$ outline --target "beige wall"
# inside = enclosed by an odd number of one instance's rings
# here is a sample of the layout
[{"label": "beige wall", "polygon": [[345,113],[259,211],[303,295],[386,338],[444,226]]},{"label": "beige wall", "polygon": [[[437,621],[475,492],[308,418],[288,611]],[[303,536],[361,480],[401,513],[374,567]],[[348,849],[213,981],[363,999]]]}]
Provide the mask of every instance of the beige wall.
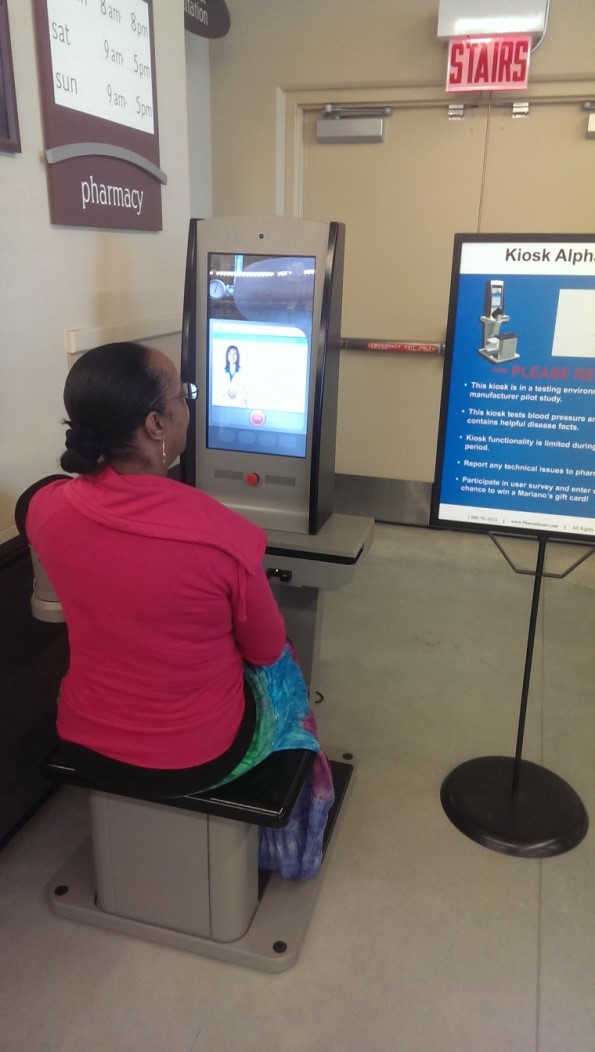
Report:
[{"label": "beige wall", "polygon": [[[586,117],[579,100],[595,97],[595,0],[552,0],[547,34],[531,58],[530,91],[533,109],[524,126],[499,107],[503,96],[479,93],[469,101],[479,103],[460,128],[446,126],[445,106],[454,99],[444,91],[447,45],[437,39],[438,0],[229,0],[231,32],[211,45],[211,75],[214,214],[303,214],[306,218],[346,220],[347,234],[343,335],[363,338],[445,339],[452,239],[455,230],[589,230],[595,226],[595,142],[585,142]],[[342,353],[336,469],[341,473],[428,482],[433,479],[441,379],[441,362],[349,351]],[[325,102],[384,101],[395,105],[384,146],[316,147],[314,125]],[[364,265],[371,252],[381,256],[386,274],[399,274],[398,296],[387,278],[382,295],[371,295],[366,276],[379,270]],[[382,166],[389,196],[381,197],[378,167]],[[394,233],[392,255],[383,224]]]},{"label": "beige wall", "polygon": [[[67,369],[65,332],[75,329],[113,328],[159,317],[181,315],[187,227],[190,213],[186,108],[185,48],[182,3],[154,0],[154,13],[161,166],[169,178],[162,192],[163,229],[160,233],[96,231],[53,226],[49,222],[41,120],[31,2],[11,0],[9,10],[22,154],[0,154],[0,542],[14,535],[13,510],[16,497],[31,481],[57,470],[62,443],[62,391]],[[208,149],[205,154],[210,177]]]},{"label": "beige wall", "polygon": [[[446,44],[436,37],[439,0],[233,0],[227,0],[231,16],[231,29],[228,36],[211,44],[211,69],[214,214],[275,214],[278,178],[279,91],[349,88],[444,85],[446,73]],[[548,33],[531,59],[531,82],[543,79],[592,79],[595,75],[595,6],[593,0],[551,0]]]}]

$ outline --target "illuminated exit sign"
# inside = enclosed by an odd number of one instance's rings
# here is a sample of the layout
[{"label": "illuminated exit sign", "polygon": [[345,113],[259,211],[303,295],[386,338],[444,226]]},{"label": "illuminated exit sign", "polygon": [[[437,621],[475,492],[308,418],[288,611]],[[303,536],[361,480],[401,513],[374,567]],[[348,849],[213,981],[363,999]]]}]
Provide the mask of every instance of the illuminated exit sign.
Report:
[{"label": "illuminated exit sign", "polygon": [[450,40],[446,90],[452,92],[487,90],[513,90],[526,89],[528,85],[528,73],[532,39],[531,34],[509,34],[496,36],[455,38]]}]

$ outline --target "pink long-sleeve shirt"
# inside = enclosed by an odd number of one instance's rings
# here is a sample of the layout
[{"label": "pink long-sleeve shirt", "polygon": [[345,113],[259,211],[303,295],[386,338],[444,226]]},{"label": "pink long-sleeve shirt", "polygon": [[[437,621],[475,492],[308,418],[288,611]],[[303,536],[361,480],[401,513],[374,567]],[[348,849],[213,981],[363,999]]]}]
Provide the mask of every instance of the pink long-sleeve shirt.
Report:
[{"label": "pink long-sleeve shirt", "polygon": [[58,710],[59,736],[121,761],[145,767],[174,769],[199,765],[223,754],[231,745],[244,712],[243,661],[266,666],[278,660],[286,640],[285,626],[261,566],[267,538],[262,530],[193,487],[153,475],[119,475],[107,466],[97,475],[50,483],[33,497],[27,519],[27,536],[43,563],[64,610],[70,641],[70,666],[61,688]]}]

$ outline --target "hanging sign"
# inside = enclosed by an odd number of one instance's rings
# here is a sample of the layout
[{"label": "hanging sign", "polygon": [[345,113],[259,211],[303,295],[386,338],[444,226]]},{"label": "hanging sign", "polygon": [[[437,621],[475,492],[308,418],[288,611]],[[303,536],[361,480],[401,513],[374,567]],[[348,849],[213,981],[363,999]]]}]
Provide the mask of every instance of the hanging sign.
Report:
[{"label": "hanging sign", "polygon": [[159,147],[152,0],[99,0],[91,5],[70,0],[40,0],[34,4],[51,220],[57,224],[98,228],[149,230],[162,230],[161,187],[168,180],[159,167]]},{"label": "hanging sign", "polygon": [[230,17],[225,0],[184,0],[184,23],[186,31],[196,35],[212,39],[222,37],[228,33],[230,26]]},{"label": "hanging sign", "polygon": [[528,88],[528,76],[532,39],[531,34],[509,34],[500,36],[464,38],[454,38],[449,41],[449,50],[446,91],[453,92],[488,90],[522,90]]}]

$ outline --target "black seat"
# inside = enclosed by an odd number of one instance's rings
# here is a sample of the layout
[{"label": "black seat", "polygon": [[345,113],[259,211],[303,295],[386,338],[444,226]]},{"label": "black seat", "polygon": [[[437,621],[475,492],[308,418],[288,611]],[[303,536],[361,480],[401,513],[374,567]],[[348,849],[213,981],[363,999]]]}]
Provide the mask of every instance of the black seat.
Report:
[{"label": "black seat", "polygon": [[105,782],[95,782],[80,775],[62,746],[58,745],[42,764],[41,773],[48,780],[67,783],[102,792],[113,792],[117,795],[145,799],[158,803],[266,827],[278,828],[286,825],[312,765],[315,754],[312,750],[284,750],[272,754],[247,773],[221,787],[183,796],[161,798],[142,796],[137,792],[128,793],[112,788]]}]

